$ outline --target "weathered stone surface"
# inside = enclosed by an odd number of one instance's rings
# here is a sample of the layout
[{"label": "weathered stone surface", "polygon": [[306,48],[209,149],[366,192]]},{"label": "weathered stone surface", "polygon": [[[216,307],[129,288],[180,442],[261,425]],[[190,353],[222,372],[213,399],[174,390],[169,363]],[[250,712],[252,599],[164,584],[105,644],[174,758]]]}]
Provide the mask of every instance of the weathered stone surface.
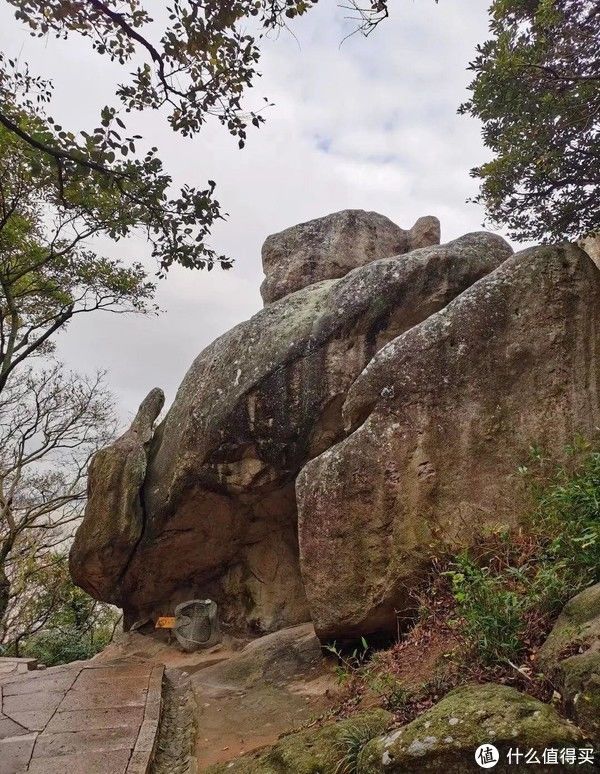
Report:
[{"label": "weathered stone surface", "polygon": [[[467,287],[500,264],[513,252],[501,237],[482,233],[468,235],[443,246],[434,246],[359,267],[341,279],[322,281],[272,304],[210,345],[191,366],[165,419],[153,435],[143,493],[145,527],[118,588],[128,623],[162,614],[171,614],[176,604],[187,599],[207,597],[217,601],[224,630],[268,631],[309,620],[298,557],[295,477],[304,464],[344,436],[341,408],[348,388],[376,352],[391,339],[439,309]],[[108,505],[121,495],[110,479],[106,499]],[[105,592],[100,580],[85,585],[100,596]],[[101,569],[102,561],[88,555],[89,567]],[[109,517],[97,515],[98,520],[109,525]],[[98,499],[104,485],[97,483]],[[78,560],[84,574],[86,561]]]},{"label": "weathered stone surface", "polygon": [[567,713],[579,725],[594,736],[596,740],[600,740],[600,583],[581,592],[566,605],[546,641],[538,653],[537,660],[539,665],[554,682],[561,694]]},{"label": "weathered stone surface", "polygon": [[231,659],[214,667],[208,666],[202,672],[201,679],[205,679],[213,684],[230,686],[230,691],[235,687],[238,692],[249,689],[257,685],[282,685],[313,669],[322,669],[322,647],[311,623],[307,623],[282,629],[251,641]]},{"label": "weathered stone surface", "polygon": [[[404,774],[410,772],[444,772],[448,774],[458,774],[477,769],[474,754],[479,745],[492,744],[500,751],[500,761],[494,768],[495,772],[511,772],[520,767],[507,761],[508,748],[536,749],[540,756],[545,748],[580,747],[586,743],[585,735],[570,722],[561,718],[553,708],[504,685],[486,684],[482,685],[468,685],[454,690],[433,707],[408,724],[368,743],[360,755],[358,769],[362,774]],[[535,765],[538,771],[566,771],[567,767]]]},{"label": "weathered stone surface", "polygon": [[433,245],[440,244],[441,230],[439,219],[433,216],[421,216],[415,223],[408,233],[409,247],[409,251]]},{"label": "weathered stone surface", "polygon": [[88,496],[84,520],[77,531],[70,555],[70,571],[75,582],[95,597],[116,603],[120,600],[119,586],[122,574],[141,535],[144,522],[140,494],[146,471],[148,445],[152,437],[153,425],[164,404],[164,393],[156,387],[144,399],[130,428],[112,444],[94,455],[88,471]]},{"label": "weathered stone surface", "polygon": [[396,630],[396,611],[405,611],[410,604],[408,593],[434,553],[446,546],[469,546],[481,526],[515,522],[522,506],[515,472],[535,441],[559,457],[578,432],[591,439],[600,425],[600,338],[600,274],[586,254],[574,246],[533,248],[515,255],[444,308],[383,347],[350,388],[343,411],[351,435],[307,464],[297,479],[301,565],[312,618],[320,637],[342,637]]},{"label": "weathered stone surface", "polygon": [[343,277],[353,269],[379,259],[402,254],[415,249],[440,243],[440,221],[432,216],[421,217],[410,231],[406,231],[384,216],[377,213],[360,210],[345,210],[288,228],[267,238],[262,249],[263,270],[266,276],[261,288],[261,294],[266,305],[318,281]]},{"label": "weathered stone surface", "polygon": [[207,769],[207,774],[217,774],[228,772],[235,774],[279,774],[283,772],[298,774],[333,774],[350,769],[343,766],[343,760],[349,749],[348,735],[359,735],[365,743],[385,731],[393,721],[390,713],[376,709],[337,723],[330,723],[318,729],[311,729],[285,737],[265,753],[245,757]]},{"label": "weathered stone surface", "polygon": [[221,657],[221,662],[193,668],[191,683],[198,705],[197,726],[199,730],[196,751],[198,770],[204,772],[208,766],[220,763],[228,764],[232,759],[276,743],[281,736],[299,729],[328,713],[336,701],[339,684],[331,661],[323,659],[320,645],[311,624],[303,624],[257,638],[236,653],[216,651],[214,657]]}]

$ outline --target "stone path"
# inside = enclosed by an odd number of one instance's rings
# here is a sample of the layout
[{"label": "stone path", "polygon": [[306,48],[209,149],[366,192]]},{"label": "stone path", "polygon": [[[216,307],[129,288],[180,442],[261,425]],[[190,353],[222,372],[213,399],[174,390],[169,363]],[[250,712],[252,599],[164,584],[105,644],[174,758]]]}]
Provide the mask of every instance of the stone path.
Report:
[{"label": "stone path", "polygon": [[162,683],[164,666],[133,661],[100,662],[90,661],[21,674],[0,675],[0,774],[145,774],[149,772],[159,727]]},{"label": "stone path", "polygon": [[214,764],[227,764],[237,757],[276,742],[279,736],[311,723],[339,704],[339,684],[332,660],[323,659],[321,647],[311,624],[300,624],[245,643],[226,636],[221,644],[195,653],[183,653],[159,637],[145,636],[138,632],[128,632],[95,659],[129,659],[166,665],[163,719],[153,774],[187,774],[204,772]]}]

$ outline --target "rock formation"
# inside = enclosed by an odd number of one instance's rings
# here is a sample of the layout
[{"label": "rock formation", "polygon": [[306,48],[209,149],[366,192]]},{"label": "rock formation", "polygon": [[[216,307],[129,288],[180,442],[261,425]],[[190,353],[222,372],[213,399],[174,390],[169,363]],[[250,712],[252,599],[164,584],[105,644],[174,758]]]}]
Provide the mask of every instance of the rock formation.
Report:
[{"label": "rock formation", "polygon": [[94,597],[116,604],[120,604],[120,580],[135,547],[141,536],[144,523],[143,510],[140,494],[146,472],[148,445],[152,437],[153,425],[164,404],[164,393],[159,389],[153,389],[143,401],[129,429],[111,445],[95,454],[88,470],[88,487],[85,517],[76,534],[70,554],[70,571],[74,580]]},{"label": "rock formation", "polygon": [[440,702],[408,724],[368,743],[360,754],[358,770],[367,774],[399,774],[443,771],[447,774],[458,774],[475,770],[474,753],[482,743],[492,742],[501,754],[497,771],[507,772],[525,766],[507,763],[508,749],[535,747],[540,752],[546,748],[583,747],[587,742],[585,735],[569,721],[561,718],[554,708],[503,684],[464,685],[447,694]]},{"label": "rock formation", "polygon": [[538,665],[553,682],[560,693],[566,713],[582,728],[596,738],[600,738],[600,582],[581,592],[567,603],[546,641],[540,649],[537,658]]},{"label": "rock formation", "polygon": [[[95,482],[96,494],[71,555],[75,578],[88,589],[125,607],[126,623],[171,612],[177,603],[195,597],[211,597],[218,602],[226,629],[268,631],[310,619],[299,563],[295,479],[302,466],[345,436],[340,408],[353,381],[384,344],[445,306],[452,299],[504,261],[513,251],[499,236],[485,233],[468,235],[443,246],[434,246],[363,264],[342,278],[318,282],[271,304],[248,321],[231,330],[202,352],[189,370],[166,417],[153,436],[141,496],[145,521],[142,537],[135,528],[121,564],[101,562],[103,538],[98,542],[90,522],[111,524],[112,516],[95,513],[102,484]],[[107,512],[113,508],[115,485],[109,475],[105,479]],[[86,577],[86,565],[103,567],[102,583],[96,569]]]},{"label": "rock formation", "polygon": [[600,235],[597,235],[584,238],[578,242],[579,246],[585,251],[600,269]]},{"label": "rock formation", "polygon": [[437,218],[431,216],[421,217],[409,231],[403,230],[386,217],[377,213],[360,210],[346,210],[291,227],[268,237],[263,246],[262,253],[263,267],[266,277],[261,287],[261,294],[266,305],[318,281],[343,277],[354,268],[379,259],[406,253],[412,250],[440,243],[440,224]]},{"label": "rock formation", "polygon": [[350,388],[343,411],[350,436],[306,465],[297,482],[301,562],[309,606],[318,635],[327,638],[397,630],[396,611],[405,612],[410,603],[409,594],[432,556],[449,546],[468,547],[484,525],[513,524],[523,512],[517,484],[517,466],[527,458],[530,446],[536,443],[560,456],[578,432],[591,439],[600,425],[600,338],[600,274],[583,250],[570,246],[533,248],[516,254],[441,310],[382,348]]},{"label": "rock formation", "polygon": [[[467,684],[454,690],[411,722],[395,728],[392,715],[380,709],[374,709],[354,715],[350,718],[285,736],[268,750],[240,757],[235,760],[208,768],[209,774],[278,774],[284,772],[307,774],[318,772],[329,774],[344,770],[340,761],[347,750],[354,752],[352,770],[367,774],[416,774],[444,772],[448,774],[462,774],[476,769],[474,755],[478,747],[484,743],[493,743],[500,755],[497,771],[508,773],[519,768],[519,763],[506,763],[509,749],[526,751],[534,747],[541,754],[545,748],[579,748],[591,744],[584,732],[558,714],[556,709],[508,686],[489,683],[484,685]],[[540,770],[548,772],[552,770],[549,765]],[[556,769],[566,772],[567,766]]]},{"label": "rock formation", "polygon": [[145,409],[125,436],[95,457],[91,467],[89,504],[70,556],[73,576],[90,593],[124,607],[126,624],[171,613],[178,603],[196,597],[216,600],[225,632],[267,632],[312,619],[322,639],[396,631],[396,611],[406,609],[409,589],[440,546],[471,541],[481,524],[513,521],[520,515],[513,474],[533,441],[560,452],[577,431],[590,435],[600,422],[597,388],[600,366],[595,336],[600,324],[600,276],[590,259],[578,248],[538,248],[515,255],[503,238],[482,231],[439,246],[439,225],[434,218],[420,219],[408,233],[377,214],[351,210],[298,226],[266,240],[265,308],[215,341],[192,364],[165,419],[149,439],[156,412]]}]

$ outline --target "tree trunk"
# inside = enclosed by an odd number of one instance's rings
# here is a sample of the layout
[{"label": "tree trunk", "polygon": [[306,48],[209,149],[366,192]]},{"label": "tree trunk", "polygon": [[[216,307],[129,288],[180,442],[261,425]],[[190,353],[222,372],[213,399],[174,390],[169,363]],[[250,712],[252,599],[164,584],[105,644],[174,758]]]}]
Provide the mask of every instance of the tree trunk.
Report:
[{"label": "tree trunk", "polygon": [[5,616],[9,601],[10,583],[5,571],[3,563],[0,566],[0,633],[3,629],[4,617]]}]

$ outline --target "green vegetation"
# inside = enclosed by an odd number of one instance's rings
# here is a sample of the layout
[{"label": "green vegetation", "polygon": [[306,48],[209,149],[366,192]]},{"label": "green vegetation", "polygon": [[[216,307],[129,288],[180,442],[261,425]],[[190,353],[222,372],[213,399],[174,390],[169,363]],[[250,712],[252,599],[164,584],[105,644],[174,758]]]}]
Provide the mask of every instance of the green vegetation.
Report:
[{"label": "green vegetation", "polygon": [[[83,207],[100,232],[114,239],[142,231],[163,271],[175,262],[190,268],[230,267],[230,262],[207,243],[213,224],[225,217],[214,195],[216,184],[210,179],[201,190],[186,184],[178,191],[173,190],[172,178],[165,169],[157,148],[126,128],[131,111],[160,110],[171,129],[184,137],[194,137],[211,121],[216,121],[244,148],[250,126],[261,127],[268,101],[265,97],[245,102],[245,94],[259,76],[260,44],[264,36],[289,24],[291,20],[310,11],[318,0],[237,0],[230,2],[187,3],[177,0],[156,19],[151,17],[152,5],[138,0],[121,3],[95,1],[74,3],[63,0],[7,0],[15,9],[15,19],[29,28],[32,36],[44,40],[49,34],[66,40],[79,36],[90,42],[93,51],[121,67],[123,81],[114,87],[117,106],[98,104],[98,126],[77,132],[62,127],[47,113],[54,85],[30,73],[26,64],[0,53],[0,123],[24,149],[35,152],[41,174],[67,206]],[[387,14],[387,3],[380,0],[360,4],[350,1],[358,28],[366,34]],[[79,195],[83,187],[88,193],[84,202]]]},{"label": "green vegetation", "polygon": [[446,572],[450,579],[460,628],[481,663],[488,666],[521,658],[524,652],[546,634],[550,624],[568,600],[580,591],[600,579],[600,453],[583,448],[580,443],[571,468],[560,467],[548,477],[542,470],[549,465],[537,451],[532,468],[522,468],[521,473],[529,478],[535,501],[535,507],[520,529],[487,536],[477,550],[461,552]]},{"label": "green vegetation", "polygon": [[366,639],[362,637],[358,646],[351,651],[347,653],[335,643],[325,645],[324,649],[333,655],[337,662],[335,670],[339,684],[345,687],[350,696],[358,696],[367,688],[379,698],[382,707],[390,711],[394,711],[404,706],[409,698],[409,693],[403,685],[391,674],[384,669],[380,669],[379,658],[379,653],[371,648]]},{"label": "green vegetation", "polygon": [[368,743],[379,734],[377,730],[367,723],[358,722],[346,724],[342,729],[337,740],[337,745],[341,755],[342,755],[335,769],[335,774],[359,774],[359,758],[361,753]]},{"label": "green vegetation", "polygon": [[372,651],[365,639],[349,654],[334,645],[327,649],[337,658],[339,683],[345,688],[340,712],[351,715],[374,698],[380,706],[394,713],[397,722],[407,723],[442,699],[451,689],[466,682],[507,683],[542,700],[550,701],[554,687],[535,657],[565,604],[581,591],[600,580],[600,452],[579,438],[567,452],[567,463],[558,466],[537,448],[532,449],[530,462],[518,471],[531,495],[531,508],[517,527],[481,534],[470,549],[439,560],[421,589],[415,595],[416,620],[408,632],[388,650]]},{"label": "green vegetation", "polygon": [[0,392],[4,389],[11,374],[35,356],[48,356],[54,349],[54,338],[79,316],[100,311],[116,313],[147,313],[155,310],[152,300],[155,287],[148,279],[140,263],[125,265],[119,260],[98,255],[89,248],[89,239],[102,233],[104,226],[114,215],[112,204],[84,181],[71,185],[70,193],[79,202],[68,206],[58,194],[38,153],[26,147],[0,125]]},{"label": "green vegetation", "polygon": [[44,555],[43,561],[28,560],[18,564],[18,575],[12,579],[20,596],[10,618],[9,637],[5,645],[0,645],[0,654],[31,657],[48,666],[91,658],[109,643],[121,619],[120,611],[93,599],[72,583],[68,570],[68,556],[64,553],[52,552]]},{"label": "green vegetation", "polygon": [[600,229],[600,6],[591,0],[494,0],[490,8],[492,37],[480,46],[471,67],[476,75],[470,87],[471,97],[460,109],[483,121],[483,138],[494,157],[471,172],[482,181],[478,202],[483,203],[492,222],[505,225],[516,240],[576,240]]}]

